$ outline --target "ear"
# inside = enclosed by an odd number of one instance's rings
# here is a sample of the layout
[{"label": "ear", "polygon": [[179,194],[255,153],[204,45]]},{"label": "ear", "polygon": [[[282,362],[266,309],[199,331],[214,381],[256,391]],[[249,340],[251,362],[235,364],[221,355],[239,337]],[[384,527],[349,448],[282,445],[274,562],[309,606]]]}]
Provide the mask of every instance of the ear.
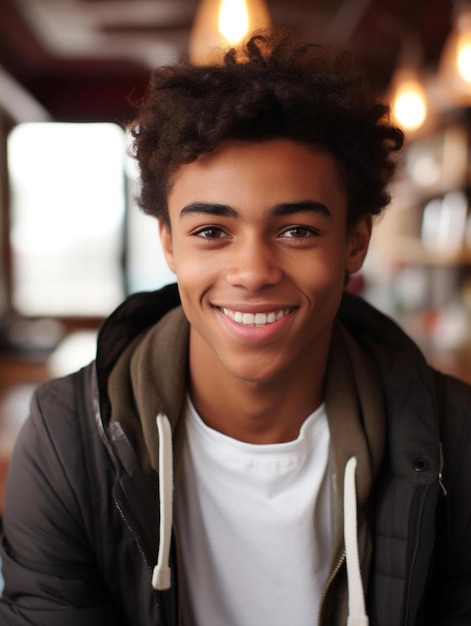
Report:
[{"label": "ear", "polygon": [[347,235],[347,251],[346,270],[349,275],[361,269],[368,250],[372,229],[372,217],[369,215],[359,219],[351,228]]},{"label": "ear", "polygon": [[166,261],[171,271],[175,272],[175,264],[174,259],[172,237],[170,227],[171,226],[163,221],[159,221],[159,233],[162,247]]}]

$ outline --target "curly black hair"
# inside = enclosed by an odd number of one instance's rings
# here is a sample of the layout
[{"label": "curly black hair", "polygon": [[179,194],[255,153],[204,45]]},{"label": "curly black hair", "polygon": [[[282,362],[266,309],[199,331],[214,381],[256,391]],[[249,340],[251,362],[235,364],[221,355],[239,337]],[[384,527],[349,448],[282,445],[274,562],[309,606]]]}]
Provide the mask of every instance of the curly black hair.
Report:
[{"label": "curly black hair", "polygon": [[134,139],[132,150],[140,168],[141,190],[139,201],[144,211],[168,223],[167,197],[172,183],[172,175],[180,165],[196,160],[200,154],[210,152],[227,140],[261,141],[278,138],[290,139],[328,151],[336,158],[345,179],[348,199],[348,227],[365,215],[377,215],[391,201],[387,188],[396,167],[392,153],[401,148],[404,140],[402,131],[389,123],[389,107],[377,100],[370,90],[364,74],[345,52],[335,53],[313,44],[301,44],[288,35],[272,32],[252,36],[241,51],[232,50],[226,53],[221,63],[208,66],[195,66],[186,61],[157,69],[152,74],[147,94],[130,129]]}]

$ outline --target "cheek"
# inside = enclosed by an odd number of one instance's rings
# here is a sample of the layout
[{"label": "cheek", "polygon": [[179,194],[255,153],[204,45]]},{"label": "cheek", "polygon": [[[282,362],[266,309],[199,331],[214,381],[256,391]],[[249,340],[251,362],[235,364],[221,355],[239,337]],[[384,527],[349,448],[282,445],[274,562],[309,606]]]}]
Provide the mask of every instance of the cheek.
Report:
[{"label": "cheek", "polygon": [[185,284],[186,288],[191,289],[200,289],[206,284],[213,283],[224,274],[225,270],[224,256],[219,253],[209,250],[201,250],[191,244],[179,245],[181,243],[176,239],[174,250],[174,260],[178,281]]},{"label": "cheek", "polygon": [[306,300],[310,303],[311,313],[314,317],[317,323],[323,324],[335,316],[339,307],[345,284],[345,266],[341,263],[332,260],[329,262],[315,264],[305,270],[303,283],[301,285],[298,280],[298,286],[304,293]]},{"label": "cheek", "polygon": [[[346,269],[345,250],[340,246],[333,244],[331,248],[325,251],[318,253],[309,259],[307,259],[302,273],[303,281],[307,288],[312,290],[329,291],[340,289],[343,287]],[[299,266],[292,268],[292,276],[299,275]]]},{"label": "cheek", "polygon": [[183,307],[188,317],[191,315],[190,311],[192,307],[198,306],[204,299],[205,295],[215,284],[215,270],[214,263],[204,263],[199,260],[195,259],[193,255],[180,255],[176,254],[175,261],[178,286]]},{"label": "cheek", "polygon": [[178,282],[187,290],[191,292],[201,290],[210,279],[210,275],[211,265],[207,266],[197,261],[193,258],[188,258],[176,257],[176,267]]},{"label": "cheek", "polygon": [[316,280],[313,284],[311,292],[315,304],[319,306],[325,306],[329,309],[338,306],[344,289],[345,281],[345,273],[343,268],[336,267],[336,269],[332,268],[325,268],[316,276]]}]

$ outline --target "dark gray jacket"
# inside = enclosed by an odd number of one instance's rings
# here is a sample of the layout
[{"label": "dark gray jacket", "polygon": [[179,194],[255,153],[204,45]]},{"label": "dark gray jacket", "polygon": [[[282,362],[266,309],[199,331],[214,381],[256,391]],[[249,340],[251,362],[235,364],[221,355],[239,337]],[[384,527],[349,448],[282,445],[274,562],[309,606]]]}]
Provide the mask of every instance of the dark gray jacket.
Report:
[{"label": "dark gray jacket", "polygon": [[[0,605],[1,626],[104,626],[178,625],[178,562],[174,543],[172,549],[173,585],[169,591],[154,592],[149,583],[158,548],[158,480],[152,469],[145,474],[129,440],[119,428],[109,427],[110,403],[107,393],[107,379],[121,352],[132,340],[179,303],[177,290],[172,286],[155,293],[132,296],[107,320],[100,333],[96,362],[79,373],[41,386],[35,395],[30,416],[21,433],[11,463],[6,494],[2,556],[6,585]],[[439,624],[454,626],[471,624],[471,390],[467,385],[439,374],[427,366],[418,349],[394,323],[357,298],[345,294],[338,316],[375,365],[381,379],[387,419],[387,450],[369,513],[373,523],[374,553],[368,595],[368,610],[373,625],[384,626]],[[179,372],[164,372],[166,377],[184,377],[186,363],[181,363]]]}]

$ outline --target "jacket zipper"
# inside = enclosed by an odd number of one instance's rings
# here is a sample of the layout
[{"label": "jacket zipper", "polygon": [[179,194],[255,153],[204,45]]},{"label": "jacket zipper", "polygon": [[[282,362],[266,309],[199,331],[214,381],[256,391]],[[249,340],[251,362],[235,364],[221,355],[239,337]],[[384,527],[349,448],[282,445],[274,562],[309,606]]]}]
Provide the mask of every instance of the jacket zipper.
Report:
[{"label": "jacket zipper", "polygon": [[183,591],[181,562],[180,551],[180,546],[179,539],[175,523],[173,523],[173,530],[175,541],[176,565],[176,569],[177,593],[176,595],[178,599],[177,604],[177,620],[178,626],[183,626],[182,605],[182,593]]},{"label": "jacket zipper", "polygon": [[417,560],[417,557],[421,543],[421,533],[423,513],[425,502],[431,486],[428,486],[421,499],[416,518],[416,521],[414,533],[414,548],[412,556],[408,584],[405,596],[405,600],[404,604],[405,608],[404,617],[404,626],[408,626],[410,623],[410,610],[411,588],[414,577],[414,572]]},{"label": "jacket zipper", "polygon": [[[106,434],[101,416],[98,399],[95,391],[93,399],[93,412],[97,426],[98,426],[100,437],[108,451],[117,472],[118,470],[115,452]],[[133,536],[139,552],[152,577],[152,568],[149,564],[145,551],[142,545],[139,533],[135,529],[128,520],[126,513],[123,509],[115,495],[113,493],[113,500],[127,528],[131,534]],[[154,602],[157,608],[160,606],[154,593]],[[96,375],[96,368],[95,370],[95,377]]]},{"label": "jacket zipper", "polygon": [[444,496],[448,496],[447,491],[444,485],[443,480],[444,459],[443,446],[441,441],[440,440],[439,444],[440,464],[438,477],[438,481]]},{"label": "jacket zipper", "polygon": [[334,569],[326,583],[324,587],[323,593],[321,599],[319,613],[318,626],[322,625],[324,620],[325,604],[327,594],[334,580],[344,563],[346,558],[346,554],[345,549],[340,556]]},{"label": "jacket zipper", "polygon": [[[114,501],[120,514],[126,525],[126,526],[133,536],[137,545],[139,551],[148,569],[152,574],[152,567],[149,565],[148,560],[143,547],[142,546],[139,534],[133,527],[128,520],[126,514],[121,506],[114,496]],[[156,603],[158,605],[157,600]]]},{"label": "jacket zipper", "polygon": [[[180,565],[181,565],[180,554],[180,546],[175,524],[173,524],[173,530],[175,541],[176,565],[177,597],[178,597],[177,610],[177,626],[183,626],[182,605],[182,580]],[[152,575],[153,568],[149,564],[143,547],[142,546],[139,534],[128,521],[126,514],[115,497],[114,500],[119,512],[127,527],[135,539],[138,549],[149,571]],[[155,603],[158,609],[159,604],[154,594],[153,593]]]}]

